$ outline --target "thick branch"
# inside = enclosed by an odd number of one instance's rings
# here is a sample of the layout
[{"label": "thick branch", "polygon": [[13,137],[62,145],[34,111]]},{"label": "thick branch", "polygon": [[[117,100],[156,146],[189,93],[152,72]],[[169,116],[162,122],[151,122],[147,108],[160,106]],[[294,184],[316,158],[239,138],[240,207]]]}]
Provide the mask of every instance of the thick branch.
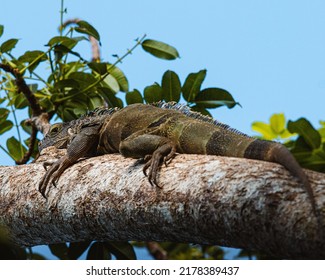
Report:
[{"label": "thick branch", "polygon": [[[56,187],[52,187],[47,202],[38,192],[38,184],[45,171],[41,161],[62,153],[50,146],[36,164],[0,168],[0,221],[9,228],[14,242],[23,246],[85,240],[124,240],[188,242],[219,245],[256,250],[278,258],[290,258],[325,259],[325,237],[321,235],[307,195],[297,181],[280,165],[258,161],[210,156],[188,155],[179,155],[166,167],[162,167],[159,179],[162,190],[150,185],[142,172],[142,165],[133,160],[114,154],[83,160],[65,171]],[[322,219],[325,220],[325,175],[309,171],[308,175],[315,194],[318,208],[322,210]]]}]

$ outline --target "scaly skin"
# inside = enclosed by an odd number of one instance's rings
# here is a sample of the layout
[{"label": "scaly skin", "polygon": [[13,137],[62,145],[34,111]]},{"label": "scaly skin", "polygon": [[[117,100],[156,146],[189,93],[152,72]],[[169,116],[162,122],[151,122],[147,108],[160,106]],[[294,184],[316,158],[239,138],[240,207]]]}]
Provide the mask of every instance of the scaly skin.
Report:
[{"label": "scaly skin", "polygon": [[47,187],[50,182],[55,184],[64,170],[75,163],[79,158],[111,153],[121,153],[124,157],[143,158],[146,162],[143,171],[148,177],[150,183],[157,186],[157,173],[161,163],[170,161],[174,157],[176,152],[188,154],[204,154],[255,159],[278,163],[282,165],[292,173],[304,186],[312,203],[314,212],[317,213],[313,192],[305,174],[290,152],[281,144],[273,142],[260,140],[250,137],[223,124],[215,121],[198,113],[191,112],[188,107],[173,103],[165,103],[161,102],[155,105],[134,104],[121,109],[98,109],[86,116],[68,123],[54,124],[48,133],[40,143],[39,151],[49,146],[55,146],[59,148],[67,148],[67,155],[58,160],[48,169],[39,186],[40,193],[46,198]]}]

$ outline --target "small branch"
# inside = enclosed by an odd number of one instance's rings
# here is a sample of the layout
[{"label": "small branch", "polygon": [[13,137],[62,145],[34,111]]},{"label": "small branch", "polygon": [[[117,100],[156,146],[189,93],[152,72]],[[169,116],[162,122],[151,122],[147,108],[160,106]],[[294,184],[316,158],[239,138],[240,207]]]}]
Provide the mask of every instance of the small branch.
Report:
[{"label": "small branch", "polygon": [[[15,80],[19,93],[23,93],[28,101],[30,105],[32,112],[32,116],[35,121],[39,116],[42,116],[42,110],[37,100],[25,81],[18,68],[14,68],[7,64],[0,63],[0,68],[7,72],[12,74],[15,78]],[[30,143],[27,151],[24,155],[22,159],[15,161],[17,165],[18,164],[24,164],[28,162],[33,152],[36,140],[37,130],[44,131],[49,125],[49,120],[47,117],[47,126],[43,120],[42,126],[35,125],[33,121],[32,123],[31,121],[32,131],[30,138]],[[18,125],[15,114],[14,116],[16,126]],[[21,141],[19,130],[18,131],[19,140]],[[36,123],[40,123],[40,121],[36,121]]]},{"label": "small branch", "polygon": [[27,152],[24,154],[23,158],[15,162],[17,165],[26,164],[29,160],[33,152],[36,140],[37,131],[38,131],[36,127],[33,124],[32,126],[32,132],[30,138],[30,143],[29,143]]},{"label": "small branch", "polygon": [[22,92],[25,96],[29,103],[32,111],[32,116],[37,116],[41,114],[42,112],[41,108],[38,103],[34,95],[26,83],[24,79],[20,73],[19,69],[13,67],[7,64],[4,64],[0,63],[0,68],[7,72],[11,73],[15,78],[16,83],[18,90],[18,92]]}]

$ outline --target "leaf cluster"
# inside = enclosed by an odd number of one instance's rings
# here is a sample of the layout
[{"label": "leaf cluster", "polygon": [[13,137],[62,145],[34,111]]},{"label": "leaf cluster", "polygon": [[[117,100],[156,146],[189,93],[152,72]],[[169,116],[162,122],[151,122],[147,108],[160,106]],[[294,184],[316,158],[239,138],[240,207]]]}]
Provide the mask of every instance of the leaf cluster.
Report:
[{"label": "leaf cluster", "polygon": [[254,122],[252,125],[252,129],[261,134],[263,139],[272,140],[281,140],[290,150],[300,164],[302,166],[306,168],[320,172],[325,172],[325,122],[320,120],[320,128],[315,130],[314,126],[305,118],[300,118],[295,121],[286,121],[284,114],[273,114],[270,118],[269,123],[259,122]]}]

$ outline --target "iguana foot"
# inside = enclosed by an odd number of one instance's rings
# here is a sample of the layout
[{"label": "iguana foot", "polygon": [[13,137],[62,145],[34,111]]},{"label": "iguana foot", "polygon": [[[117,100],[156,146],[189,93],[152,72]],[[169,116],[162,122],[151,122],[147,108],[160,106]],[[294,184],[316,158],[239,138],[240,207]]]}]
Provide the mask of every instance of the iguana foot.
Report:
[{"label": "iguana foot", "polygon": [[[147,162],[143,168],[143,172],[148,178],[150,184],[160,188],[162,188],[158,185],[157,180],[158,170],[160,165],[162,161],[164,162],[165,166],[167,166],[175,155],[176,151],[176,147],[175,146],[170,144],[171,143],[167,143],[155,150],[152,155],[148,155],[143,159]],[[147,175],[147,173],[148,168],[149,169],[149,173]]]},{"label": "iguana foot", "polygon": [[51,166],[46,172],[41,181],[39,185],[39,191],[46,200],[47,198],[46,193],[47,191],[47,187],[50,181],[54,186],[55,186],[65,169],[67,169],[73,163],[67,158],[69,157],[65,156],[53,163],[45,162],[43,165],[46,170],[46,166]]}]

